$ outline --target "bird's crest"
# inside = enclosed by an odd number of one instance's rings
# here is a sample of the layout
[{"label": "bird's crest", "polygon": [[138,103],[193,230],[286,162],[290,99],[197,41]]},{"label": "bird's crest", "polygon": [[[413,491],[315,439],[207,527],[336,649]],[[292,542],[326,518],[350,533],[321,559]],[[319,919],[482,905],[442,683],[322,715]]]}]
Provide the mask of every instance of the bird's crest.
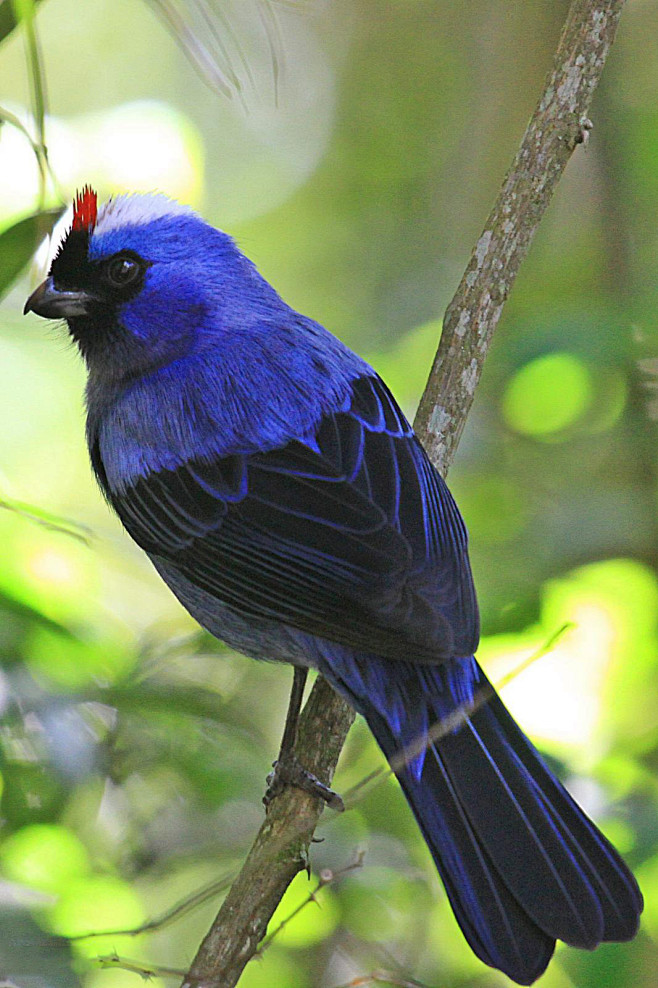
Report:
[{"label": "bird's crest", "polygon": [[77,231],[84,231],[91,232],[96,225],[97,217],[97,193],[88,184],[76,195],[73,206],[74,210],[73,217],[72,230]]}]

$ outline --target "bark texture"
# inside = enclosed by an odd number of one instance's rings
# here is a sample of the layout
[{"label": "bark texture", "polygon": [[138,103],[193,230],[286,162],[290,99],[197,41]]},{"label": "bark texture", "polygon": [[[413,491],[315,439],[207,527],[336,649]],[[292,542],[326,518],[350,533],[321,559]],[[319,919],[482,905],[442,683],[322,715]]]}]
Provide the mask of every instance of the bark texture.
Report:
[{"label": "bark texture", "polygon": [[444,475],[451,463],[473,400],[485,357],[502,310],[546,208],[576,146],[586,143],[592,124],[587,115],[616,31],[625,0],[573,0],[544,90],[455,295],[445,313],[440,344],[416,418],[416,428],[434,464]]}]

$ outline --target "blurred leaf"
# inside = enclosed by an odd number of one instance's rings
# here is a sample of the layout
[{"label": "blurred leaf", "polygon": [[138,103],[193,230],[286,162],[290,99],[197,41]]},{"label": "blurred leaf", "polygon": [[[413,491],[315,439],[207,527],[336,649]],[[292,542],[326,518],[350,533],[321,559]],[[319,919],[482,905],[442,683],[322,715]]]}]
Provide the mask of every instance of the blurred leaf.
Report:
[{"label": "blurred leaf", "polygon": [[102,702],[110,704],[126,712],[142,713],[147,710],[158,713],[190,716],[225,723],[229,713],[225,699],[208,689],[180,684],[171,685],[152,683],[133,683],[104,690],[98,697]]},{"label": "blurred leaf", "polygon": [[571,353],[561,352],[540,357],[522,367],[511,380],[503,399],[503,412],[508,425],[519,433],[539,438],[565,430],[585,412],[591,400],[592,387],[589,370],[580,358]]},{"label": "blurred leaf", "polygon": [[289,952],[279,948],[275,945],[264,954],[255,958],[249,963],[240,979],[240,988],[290,988],[306,988],[312,984],[317,984],[317,980],[311,977],[304,968],[298,956],[291,956]]},{"label": "blurred leaf", "polygon": [[658,855],[654,855],[637,870],[637,878],[645,897],[645,907],[643,919],[649,933],[654,939],[658,938]]},{"label": "blurred leaf", "polygon": [[52,231],[53,226],[61,214],[61,210],[49,210],[32,214],[0,233],[0,298],[3,296],[30,261],[43,238]]},{"label": "blurred leaf", "polygon": [[0,856],[5,874],[13,880],[46,892],[59,892],[72,880],[77,878],[89,871],[89,862],[86,849],[77,836],[69,829],[59,824],[35,824],[20,828],[0,846]]},{"label": "blurred leaf", "polygon": [[[27,666],[37,681],[45,682],[46,690],[56,686],[61,693],[119,682],[134,666],[135,654],[118,643],[101,638],[94,640],[81,638],[74,639],[70,636],[40,625],[32,629],[29,636]],[[93,699],[103,699],[96,688],[93,693]]]},{"label": "blurred leaf", "polygon": [[3,622],[6,622],[6,615],[11,614],[24,624],[40,626],[69,637],[71,641],[77,640],[73,632],[62,624],[42,612],[28,603],[13,597],[4,590],[0,590],[0,614],[3,614]]},{"label": "blurred leaf", "polygon": [[279,945],[297,948],[305,948],[328,938],[338,924],[340,912],[335,895],[326,886],[317,893],[317,899],[311,895],[318,885],[316,877],[310,879],[306,873],[302,871],[295,879],[289,887],[271,919],[267,929],[270,935],[276,931],[276,941]]},{"label": "blurred leaf", "polygon": [[[127,929],[141,925],[144,921],[144,914],[140,900],[130,886],[117,877],[96,875],[71,881],[54,906],[49,917],[53,929],[61,935],[75,937],[90,933],[101,933],[108,930]],[[120,948],[121,936],[113,934],[106,938],[96,937],[91,940],[80,940],[75,942],[75,950],[84,956],[95,956],[104,951],[113,951]]]},{"label": "blurred leaf", "polygon": [[432,893],[425,882],[401,873],[395,869],[366,864],[364,871],[340,889],[339,898],[342,909],[342,923],[352,930],[355,935],[376,943],[404,942],[409,937],[414,938],[414,910],[424,901],[428,911],[432,906]]},{"label": "blurred leaf", "polygon": [[232,59],[224,41],[224,36],[236,39],[221,9],[216,8],[210,13],[203,4],[182,4],[173,0],[151,0],[151,4],[156,8],[183,50],[202,78],[213,90],[229,98],[241,89],[240,81],[232,65]]},{"label": "blurred leaf", "polygon": [[[21,10],[21,4],[16,4],[11,0],[0,0],[0,43],[12,32],[19,22],[26,14],[16,12]],[[32,0],[33,5],[36,7],[42,0]]]},{"label": "blurred leaf", "polygon": [[638,988],[642,985],[655,986],[655,956],[653,970],[651,966],[652,959],[648,955],[646,967],[642,962],[642,956],[639,950],[629,949],[629,945],[617,943],[603,943],[593,953],[577,950],[565,950],[562,955],[564,967],[571,980],[572,984],[581,986],[590,985],[599,988],[619,988],[623,986]]},{"label": "blurred leaf", "polygon": [[[0,765],[5,783],[2,795],[2,817],[12,828],[41,821],[46,822],[56,819],[67,799],[67,795],[58,776],[52,771],[51,767],[33,760],[18,760],[15,750],[7,753],[3,745],[0,749]],[[28,744],[25,739],[17,738],[16,745],[28,749]],[[28,751],[28,757],[34,759],[34,755]],[[7,744],[6,735],[3,741]]]}]

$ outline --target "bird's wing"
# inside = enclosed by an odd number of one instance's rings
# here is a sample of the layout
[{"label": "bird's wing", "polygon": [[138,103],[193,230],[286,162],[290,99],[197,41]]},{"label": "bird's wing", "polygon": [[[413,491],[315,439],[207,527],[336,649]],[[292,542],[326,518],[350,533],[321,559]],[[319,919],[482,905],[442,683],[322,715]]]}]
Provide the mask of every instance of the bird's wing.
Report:
[{"label": "bird's wing", "polygon": [[454,501],[383,382],[374,376],[356,380],[349,409],[324,416],[312,447],[296,440],[269,452],[189,461],[176,469],[150,473],[120,492],[108,490],[109,497],[130,534],[144,550],[173,564],[187,579],[244,616],[272,618],[294,628],[385,657],[434,662],[475,651],[478,635],[477,608],[468,560],[466,531]]}]

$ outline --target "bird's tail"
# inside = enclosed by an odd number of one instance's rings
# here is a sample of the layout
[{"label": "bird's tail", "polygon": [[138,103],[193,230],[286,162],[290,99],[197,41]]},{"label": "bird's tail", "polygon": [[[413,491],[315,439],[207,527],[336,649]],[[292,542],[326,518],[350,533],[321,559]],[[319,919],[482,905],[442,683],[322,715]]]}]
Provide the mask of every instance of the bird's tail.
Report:
[{"label": "bird's tail", "polygon": [[[443,666],[421,666],[387,661],[378,676],[370,660],[367,671],[340,683],[365,716],[377,740],[394,769],[434,859],[460,927],[475,953],[486,963],[501,970],[519,984],[531,984],[545,969],[558,939],[577,947],[591,949],[604,941],[625,941],[635,936],[643,901],[637,883],[617,852],[573,800],[514,721],[472,658],[456,677]],[[454,685],[471,679],[475,688],[460,699],[474,702],[472,713],[457,726],[445,720],[451,706],[458,709],[460,696]],[[419,727],[429,741],[419,754],[417,742]]]}]

